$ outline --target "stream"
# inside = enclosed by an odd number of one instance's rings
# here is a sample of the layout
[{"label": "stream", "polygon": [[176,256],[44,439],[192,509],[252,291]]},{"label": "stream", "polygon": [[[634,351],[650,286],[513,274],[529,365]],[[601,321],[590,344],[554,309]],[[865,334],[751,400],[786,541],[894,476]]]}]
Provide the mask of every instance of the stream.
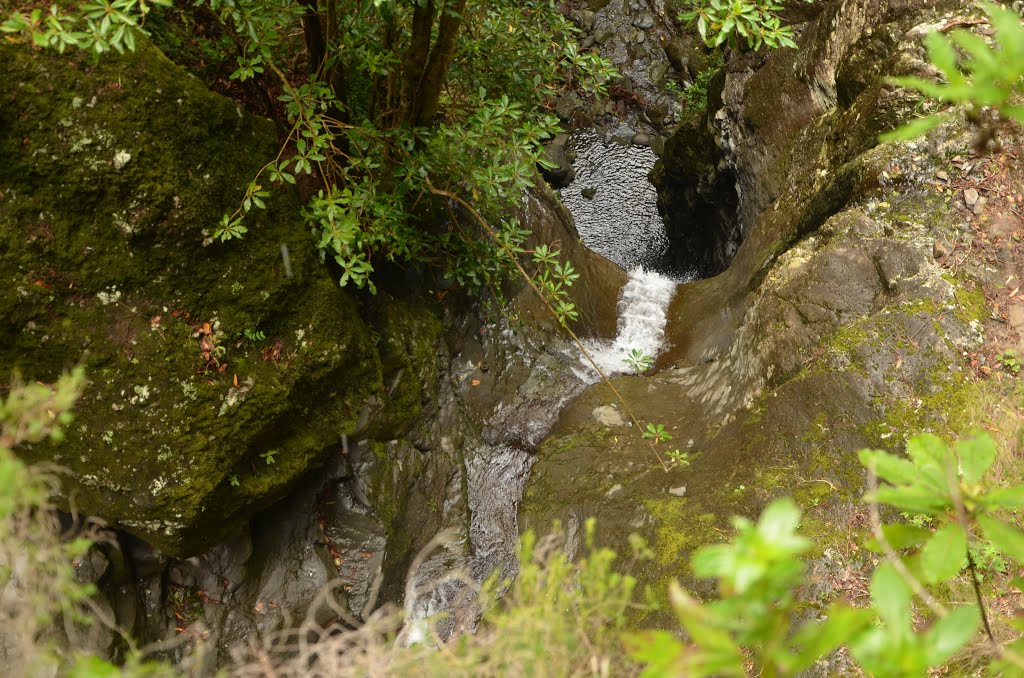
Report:
[{"label": "stream", "polygon": [[[408,616],[402,642],[411,643],[427,641],[431,630],[442,640],[475,627],[479,612],[476,595],[484,580],[494,572],[509,580],[519,571],[515,548],[519,538],[518,509],[534,458],[532,453],[557,420],[563,405],[601,377],[577,347],[564,341],[537,347],[528,337],[505,328],[495,334],[513,371],[524,368],[529,373],[525,383],[517,387],[515,403],[498,407],[485,429],[486,443],[466,453],[466,492],[470,511],[469,540],[449,544],[432,554],[411,576],[405,603]],[[594,362],[607,376],[632,371],[624,359],[634,349],[655,359],[664,347],[666,312],[678,285],[696,276],[669,268],[669,242],[656,205],[656,191],[647,178],[657,159],[650,148],[607,142],[592,131],[582,131],[570,140],[577,180],[562,191],[562,200],[573,216],[583,244],[624,268],[629,274],[618,303],[617,336],[611,340],[586,340],[584,345]]]}]

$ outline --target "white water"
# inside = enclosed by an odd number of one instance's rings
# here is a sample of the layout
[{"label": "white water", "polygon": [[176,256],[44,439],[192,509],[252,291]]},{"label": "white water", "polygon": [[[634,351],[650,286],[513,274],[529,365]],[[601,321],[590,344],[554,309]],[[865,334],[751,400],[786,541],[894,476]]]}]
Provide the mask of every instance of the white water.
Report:
[{"label": "white water", "polygon": [[[638,268],[631,271],[618,304],[617,336],[613,341],[599,340],[584,342],[585,347],[605,375],[624,373],[634,371],[624,360],[634,349],[640,349],[645,355],[655,358],[664,347],[664,334],[667,318],[667,310],[675,292],[678,282],[662,274]],[[597,382],[598,375],[586,357],[580,355],[581,369],[574,370],[579,378],[587,382]]]}]

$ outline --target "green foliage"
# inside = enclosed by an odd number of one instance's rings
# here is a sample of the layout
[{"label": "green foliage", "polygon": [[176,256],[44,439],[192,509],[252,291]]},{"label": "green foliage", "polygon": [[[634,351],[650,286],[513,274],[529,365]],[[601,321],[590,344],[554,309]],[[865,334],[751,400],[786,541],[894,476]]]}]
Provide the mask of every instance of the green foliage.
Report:
[{"label": "green foliage", "polygon": [[678,449],[665,452],[672,465],[684,468],[688,467],[692,464],[693,456],[691,453],[686,452],[682,452]]},{"label": "green foliage", "polygon": [[[562,326],[578,318],[578,312],[568,296],[568,289],[579,276],[570,262],[562,262],[558,260],[559,250],[551,246],[541,244],[531,252],[532,261],[538,267],[533,277],[533,283],[550,306]],[[507,242],[508,251],[518,252],[522,250],[513,242]]]},{"label": "green foliage", "polygon": [[654,443],[668,442],[672,440],[672,436],[667,432],[664,425],[659,423],[648,423],[642,435],[644,439],[650,440]]},{"label": "green foliage", "polygon": [[[1004,511],[1024,507],[1024,486],[991,488],[983,481],[997,454],[991,438],[984,434],[962,439],[953,451],[931,434],[908,440],[906,458],[876,450],[861,450],[860,459],[869,470],[888,483],[871,491],[866,499],[932,518],[928,528],[905,523],[877,525],[874,547],[886,556],[872,575],[869,608],[855,609],[843,603],[833,603],[821,620],[801,622],[799,594],[805,576],[802,558],[811,543],[799,534],[800,511],[789,498],[777,500],[767,507],[756,525],[743,518],[734,519],[735,535],[728,543],[700,548],[691,562],[697,576],[717,579],[721,598],[703,604],[674,584],[669,597],[687,637],[684,641],[665,631],[632,634],[626,638],[632,657],[647,664],[643,676],[777,676],[798,674],[844,644],[864,672],[880,676],[924,675],[947,662],[976,637],[984,606],[978,585],[975,604],[947,609],[929,593],[926,586],[948,584],[968,565],[974,577],[977,558],[968,554],[985,553],[990,566],[1010,558],[1024,564],[1024,534],[1000,516]],[[1023,639],[994,646],[1000,657],[991,668],[1001,675],[1024,675]],[[929,624],[914,623],[921,612],[918,603],[924,603],[934,616]]]},{"label": "green foliage", "polygon": [[248,340],[254,343],[262,342],[266,340],[266,334],[261,330],[256,330],[249,328],[243,329],[243,336]]},{"label": "green foliage", "polygon": [[270,450],[264,452],[259,455],[266,465],[273,465],[275,462],[275,455],[277,455],[279,451],[277,450]]},{"label": "green foliage", "polygon": [[638,373],[642,373],[651,369],[654,364],[654,358],[646,353],[641,349],[632,349],[629,353],[623,360],[632,370]]},{"label": "green foliage", "polygon": [[995,356],[996,361],[1000,363],[1005,370],[1015,375],[1019,373],[1024,365],[1014,350],[1011,349]]},{"label": "green foliage", "polygon": [[[67,12],[54,3],[47,12],[35,8],[28,14],[14,13],[0,25],[0,32],[11,34],[28,34],[35,46],[55,48],[62,53],[68,47],[92,51],[99,54],[113,50],[122,53],[126,50],[135,50],[137,36],[147,34],[143,27],[147,15],[152,9],[145,0],[96,0],[78,5],[77,12]],[[153,6],[168,7],[172,5],[172,0],[149,0]]]},{"label": "green foliage", "polygon": [[[985,12],[994,31],[992,47],[982,37],[964,30],[953,31],[947,36],[935,31],[924,38],[929,62],[941,73],[944,83],[915,76],[890,78],[891,83],[914,89],[933,99],[961,108],[971,120],[977,121],[984,108],[992,109],[1004,120],[1024,122],[1024,107],[1017,103],[1019,95],[1024,92],[1024,29],[1016,12],[990,3],[984,3]],[[949,118],[949,114],[934,114],[915,120],[883,136],[882,140],[905,140],[920,136]]]},{"label": "green foliage", "polygon": [[727,42],[735,48],[741,37],[749,48],[757,50],[763,46],[771,48],[787,47],[796,48],[792,26],[782,26],[778,13],[783,6],[774,0],[710,0],[709,4],[697,4],[679,15],[679,21],[695,23],[700,36],[708,46],[717,47]]},{"label": "green foliage", "polygon": [[[393,89],[405,87],[401,81],[412,9],[404,2],[351,2],[337,41],[347,47],[327,57],[333,72],[346,74],[347,90],[340,97],[337,83],[318,80],[295,87],[285,81],[283,96],[293,128],[285,149],[250,185],[239,210],[225,218],[213,237],[224,240],[245,234],[244,214],[262,207],[267,194],[261,183],[287,184],[304,174],[322,179],[323,186],[304,210],[324,257],[341,268],[340,283],[376,290],[371,277],[376,259],[401,262],[427,261],[441,268],[455,283],[471,288],[494,286],[512,271],[507,248],[518,250],[528,234],[510,217],[523,191],[533,186],[535,165],[542,162],[541,142],[558,131],[557,120],[541,105],[560,87],[587,86],[598,92],[612,71],[609,65],[594,54],[580,51],[572,41],[573,28],[548,2],[474,3],[461,16],[466,28],[457,39],[441,112],[430,127],[395,118],[394,111],[380,111],[383,82]],[[241,80],[265,67],[274,71],[281,30],[295,18],[285,11],[252,30],[235,22],[236,32],[245,39],[247,60],[234,75]],[[437,195],[434,188],[459,194],[494,226],[495,237],[482,239],[462,210]]]},{"label": "green foliage", "polygon": [[[516,269],[510,251],[519,252],[528,233],[513,218],[524,190],[534,185],[536,165],[544,163],[540,144],[559,130],[556,118],[548,113],[553,96],[564,89],[601,93],[614,71],[608,61],[574,43],[575,29],[550,0],[440,0],[426,4],[385,0],[332,0],[317,4],[280,0],[204,0],[175,9],[186,29],[214,16],[230,41],[208,39],[214,51],[229,43],[237,53],[233,80],[252,82],[282,104],[290,128],[281,149],[246,186],[237,208],[212,229],[209,243],[244,237],[252,226],[251,213],[264,209],[274,190],[303,182],[316,190],[303,211],[323,258],[339,269],[339,283],[375,291],[372,274],[378,262],[427,263],[461,286],[476,289],[493,287]],[[29,37],[39,45],[131,49],[147,6],[136,0],[117,0],[108,22],[125,28],[116,42],[87,42],[60,27],[90,20],[91,4],[76,12],[61,12],[53,27],[40,16],[14,15],[3,24],[5,31]],[[550,288],[561,316],[572,319],[574,311],[556,288],[571,283],[573,271],[550,269]],[[445,195],[456,195],[494,226],[493,233],[483,233],[464,207]],[[311,65],[307,73],[285,64]]]}]

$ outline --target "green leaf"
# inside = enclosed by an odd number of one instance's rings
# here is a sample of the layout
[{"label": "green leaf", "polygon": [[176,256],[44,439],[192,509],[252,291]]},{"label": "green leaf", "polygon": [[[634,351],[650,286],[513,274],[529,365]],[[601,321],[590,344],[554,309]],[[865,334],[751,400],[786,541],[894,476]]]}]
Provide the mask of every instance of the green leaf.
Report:
[{"label": "green leaf", "polygon": [[669,678],[678,674],[676,665],[684,650],[683,643],[668,631],[653,630],[625,634],[622,639],[628,655],[632,658],[647,665],[641,675],[645,678]]},{"label": "green leaf", "polygon": [[871,601],[873,606],[888,627],[890,633],[904,638],[912,634],[911,591],[907,584],[891,563],[885,561],[876,570],[873,576],[870,588]]},{"label": "green leaf", "polygon": [[879,138],[881,142],[898,141],[905,141],[913,139],[920,136],[937,127],[947,120],[948,116],[936,114],[916,119],[892,131],[881,134]]},{"label": "green leaf", "polygon": [[792,675],[810,668],[820,658],[832,652],[858,634],[871,623],[873,617],[868,610],[852,608],[840,603],[833,603],[826,613],[826,622],[811,622],[803,625],[793,638],[792,644],[801,648],[793,661],[785,665],[786,673]]},{"label": "green leaf", "polygon": [[[895,523],[881,526],[886,540],[895,549],[899,549],[915,547],[926,542],[933,535],[931,531],[912,525],[904,523]],[[881,548],[873,537],[868,543],[868,548],[875,552],[881,552]]]},{"label": "green leaf", "polygon": [[952,609],[948,615],[934,623],[924,636],[924,646],[927,652],[927,660],[930,666],[941,665],[967,644],[974,636],[978,628],[979,616],[977,607],[972,605]]},{"label": "green leaf", "polygon": [[1008,508],[1012,509],[1024,507],[1024,485],[1008,488],[1000,488],[983,495],[982,500],[986,506],[997,508]]},{"label": "green leaf", "polygon": [[945,512],[951,505],[951,501],[927,488],[921,487],[900,487],[882,486],[873,495],[869,495],[869,499],[873,497],[878,502],[887,504],[908,512],[933,515]]},{"label": "green leaf", "polygon": [[701,651],[709,656],[706,661],[714,664],[719,670],[719,674],[743,676],[743,656],[739,648],[728,633],[720,628],[715,622],[714,615],[682,589],[678,582],[674,581],[669,586],[669,598],[672,606],[684,628]]},{"label": "green leaf", "polygon": [[977,519],[985,536],[1000,552],[1013,558],[1020,563],[1024,563],[1024,535],[1018,530],[990,516],[982,514]]},{"label": "green leaf", "polygon": [[950,41],[943,35],[937,32],[932,32],[925,36],[924,41],[928,54],[929,61],[945,75],[951,82],[956,78],[963,79],[957,64],[957,56],[954,48]]},{"label": "green leaf", "polygon": [[790,497],[783,497],[772,502],[762,513],[757,526],[757,531],[770,542],[777,543],[784,543],[791,540],[800,522],[801,511]]},{"label": "green leaf", "polygon": [[952,578],[958,574],[966,556],[967,538],[962,526],[956,523],[951,523],[937,531],[931,539],[926,543],[921,552],[921,571],[927,583],[937,583]]},{"label": "green leaf", "polygon": [[859,452],[859,457],[862,465],[869,469],[873,469],[880,478],[894,484],[910,485],[914,483],[918,476],[918,471],[913,463],[881,450],[865,449]]},{"label": "green leaf", "polygon": [[960,471],[965,481],[973,486],[979,484],[985,472],[990,468],[996,457],[996,451],[994,441],[987,433],[982,433],[976,436],[962,439],[957,443],[957,449],[960,459]]},{"label": "green leaf", "polygon": [[78,659],[67,674],[68,678],[115,678],[122,675],[121,670],[108,662],[98,657],[92,656],[86,656]]}]

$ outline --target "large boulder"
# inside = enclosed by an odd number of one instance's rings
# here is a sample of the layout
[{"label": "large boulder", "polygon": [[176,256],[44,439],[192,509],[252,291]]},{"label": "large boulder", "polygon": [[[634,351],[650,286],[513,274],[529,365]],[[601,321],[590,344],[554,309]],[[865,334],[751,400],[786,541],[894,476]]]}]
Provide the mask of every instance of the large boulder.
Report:
[{"label": "large boulder", "polygon": [[[134,54],[99,59],[59,56],[8,43],[0,48],[0,269],[4,291],[0,299],[0,380],[17,371],[26,379],[53,380],[62,370],[83,364],[90,379],[64,443],[29,447],[25,457],[62,466],[65,506],[105,519],[173,555],[190,555],[221,540],[253,512],[280,498],[305,471],[339,448],[342,434],[354,432],[365,400],[382,389],[382,368],[377,348],[352,296],[342,289],[318,259],[293,194],[281,190],[248,223],[249,231],[241,241],[215,242],[210,235],[222,216],[237,209],[249,180],[277,150],[274,126],[210,91],[146,43]],[[290,267],[282,259],[283,247],[290,253]]]}]

